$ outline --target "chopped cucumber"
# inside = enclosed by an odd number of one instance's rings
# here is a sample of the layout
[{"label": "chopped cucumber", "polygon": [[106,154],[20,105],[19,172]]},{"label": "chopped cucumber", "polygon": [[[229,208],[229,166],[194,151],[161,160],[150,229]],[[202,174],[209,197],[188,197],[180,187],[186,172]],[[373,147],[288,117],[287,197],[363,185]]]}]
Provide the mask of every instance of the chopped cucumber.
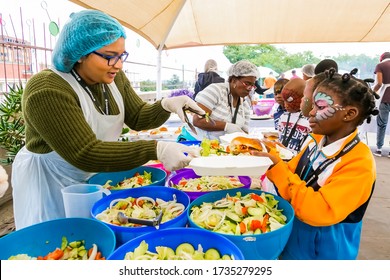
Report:
[{"label": "chopped cucumber", "polygon": [[216,249],[212,248],[208,249],[205,253],[205,256],[204,256],[206,260],[219,260],[221,258],[220,254]]},{"label": "chopped cucumber", "polygon": [[266,213],[265,208],[262,207],[260,208],[249,207],[248,209],[248,213],[252,216],[261,216],[261,217]]},{"label": "chopped cucumber", "polygon": [[232,258],[230,256],[225,254],[226,255],[223,255],[221,259],[224,260],[232,260]]},{"label": "chopped cucumber", "polygon": [[242,218],[240,216],[233,212],[226,212],[226,218],[227,218],[233,221],[234,222],[238,223],[242,221]]},{"label": "chopped cucumber", "polygon": [[188,243],[181,243],[176,249],[176,255],[179,255],[183,253],[183,252],[191,255],[194,254],[195,250],[192,244]]}]

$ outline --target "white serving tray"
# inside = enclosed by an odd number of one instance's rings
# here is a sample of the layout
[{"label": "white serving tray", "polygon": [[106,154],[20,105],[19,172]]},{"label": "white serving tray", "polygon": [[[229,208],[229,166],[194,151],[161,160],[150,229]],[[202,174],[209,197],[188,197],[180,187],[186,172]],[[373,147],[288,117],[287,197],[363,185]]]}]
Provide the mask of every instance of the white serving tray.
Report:
[{"label": "white serving tray", "polygon": [[198,176],[260,176],[264,174],[267,170],[273,163],[268,157],[248,156],[220,156],[198,157],[191,160],[189,167],[193,169]]}]

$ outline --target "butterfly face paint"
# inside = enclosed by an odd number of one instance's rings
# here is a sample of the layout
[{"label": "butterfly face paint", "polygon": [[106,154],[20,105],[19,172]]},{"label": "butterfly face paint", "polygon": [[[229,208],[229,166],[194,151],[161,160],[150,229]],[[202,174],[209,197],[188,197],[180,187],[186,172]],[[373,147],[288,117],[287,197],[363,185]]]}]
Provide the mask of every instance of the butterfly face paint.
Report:
[{"label": "butterfly face paint", "polygon": [[314,102],[313,106],[316,111],[316,113],[315,118],[319,121],[328,119],[332,117],[336,114],[337,111],[341,110],[345,110],[345,108],[338,104],[334,104],[334,102],[333,98],[325,93],[321,92],[318,92],[314,97]]}]

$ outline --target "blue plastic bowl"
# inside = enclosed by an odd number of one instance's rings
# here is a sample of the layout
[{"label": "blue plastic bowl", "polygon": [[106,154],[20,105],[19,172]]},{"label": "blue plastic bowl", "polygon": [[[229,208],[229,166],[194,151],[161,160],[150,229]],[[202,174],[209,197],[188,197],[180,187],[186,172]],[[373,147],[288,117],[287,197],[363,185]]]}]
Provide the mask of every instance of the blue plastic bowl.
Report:
[{"label": "blue plastic bowl", "polygon": [[62,237],[66,237],[69,242],[80,240],[85,240],[85,248],[91,248],[92,244],[96,244],[102,255],[106,258],[113,252],[116,246],[116,240],[114,232],[108,226],[101,222],[93,219],[85,218],[64,218],[44,222],[37,224],[18,230],[0,238],[0,260],[6,260],[11,256],[19,254],[26,254],[32,257],[44,256],[57,248],[61,247]]},{"label": "blue plastic bowl", "polygon": [[[124,180],[125,179],[133,177],[137,173],[143,174],[144,171],[152,173],[152,184],[146,186],[152,186],[154,185],[159,186],[164,185],[167,175],[166,171],[158,168],[147,166],[141,166],[130,170],[117,172],[106,172],[98,173],[92,176],[88,181],[89,184],[94,184],[105,185],[108,180],[112,180],[111,185],[115,185]],[[109,190],[113,193],[124,190]]]},{"label": "blue plastic bowl", "polygon": [[[283,209],[283,213],[287,218],[286,225],[276,230],[264,234],[248,235],[234,235],[217,233],[229,239],[240,248],[246,260],[273,260],[277,259],[283,250],[288,240],[292,230],[294,215],[294,210],[290,204],[285,200],[282,197],[274,195],[275,198],[278,202],[278,209]],[[209,193],[200,197],[191,203],[188,208],[187,215],[190,227],[208,231],[208,230],[200,227],[191,220],[190,216],[192,207],[201,205],[204,202],[213,202],[223,198],[228,194],[234,197],[238,191],[245,195],[249,193],[255,193],[261,195],[264,191],[249,189],[242,189],[238,190],[234,189],[232,190],[227,190]]]},{"label": "blue plastic bowl", "polygon": [[181,191],[163,186],[146,186],[148,187],[137,188],[124,190],[107,196],[96,202],[92,208],[91,213],[92,217],[96,219],[96,216],[108,208],[112,200],[120,198],[134,197],[135,198],[146,196],[150,197],[154,199],[159,198],[165,200],[165,201],[173,199],[173,195],[176,195],[177,202],[182,203],[185,207],[184,211],[179,216],[160,225],[159,230],[152,226],[132,227],[125,227],[106,223],[115,233],[117,242],[117,246],[121,245],[126,242],[141,235],[146,233],[159,231],[162,229],[174,227],[185,227],[188,221],[187,218],[187,209],[190,203],[188,195]]},{"label": "blue plastic bowl", "polygon": [[200,243],[204,251],[214,248],[220,252],[221,256],[226,254],[237,260],[244,260],[244,256],[240,250],[232,241],[222,236],[208,231],[192,228],[169,228],[171,229],[166,229],[142,235],[124,244],[114,251],[108,258],[110,260],[123,260],[126,254],[126,253],[134,251],[136,247],[138,247],[143,240],[148,244],[148,250],[152,252],[156,252],[156,246],[166,246],[175,250],[176,247],[182,243],[191,243],[196,249]]},{"label": "blue plastic bowl", "polygon": [[200,146],[201,142],[202,141],[179,141],[178,143],[188,146],[194,146],[192,145],[196,146]]},{"label": "blue plastic bowl", "polygon": [[[189,179],[195,178],[199,178],[202,176],[198,176],[193,169],[188,168],[184,168],[176,171],[176,175],[171,175],[167,182],[167,186],[171,188],[171,183],[177,185],[182,178]],[[239,188],[235,188],[237,189],[235,190],[244,188],[245,189],[249,189],[251,185],[252,179],[248,176],[238,176],[239,180],[245,185]],[[190,192],[184,191],[185,193],[189,195],[191,201],[193,201],[199,197],[208,193],[210,193],[210,191],[206,192]],[[219,192],[217,191],[212,191],[215,192]]]}]

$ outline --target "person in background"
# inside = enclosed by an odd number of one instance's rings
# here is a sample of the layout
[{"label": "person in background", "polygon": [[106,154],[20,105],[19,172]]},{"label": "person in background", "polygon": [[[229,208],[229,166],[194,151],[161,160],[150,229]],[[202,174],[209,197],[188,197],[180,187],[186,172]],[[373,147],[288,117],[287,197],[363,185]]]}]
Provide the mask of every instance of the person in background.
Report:
[{"label": "person in background", "polygon": [[61,190],[73,184],[84,183],[96,172],[105,172],[129,170],[144,164],[151,160],[160,160],[166,169],[171,170],[182,168],[187,165],[191,159],[199,154],[199,149],[189,149],[184,145],[172,142],[150,141],[123,142],[118,140],[125,125],[134,130],[152,129],[161,126],[169,117],[171,113],[176,113],[184,121],[183,108],[189,107],[196,111],[204,114],[203,110],[188,96],[166,98],[153,104],[145,103],[133,89],[122,68],[128,54],[125,46],[126,32],[117,20],[102,12],[95,10],[84,10],[70,15],[70,19],[63,27],[52,54],[53,69],[45,69],[31,77],[27,83],[22,98],[22,111],[25,122],[26,144],[17,154],[13,163],[12,174],[13,200],[15,227],[19,229],[41,222],[65,217],[65,214]]},{"label": "person in background", "polygon": [[316,74],[314,74],[314,70],[315,66],[312,64],[307,64],[303,66],[301,70],[302,71],[303,79],[304,80],[306,81],[307,80],[311,78]]},{"label": "person in background", "polygon": [[299,79],[297,78],[302,79],[296,74],[296,70],[294,68],[291,72],[292,76],[291,76],[290,80],[295,79]]},{"label": "person in background", "polygon": [[268,76],[264,79],[263,84],[264,88],[267,89],[272,88],[277,80],[274,76],[272,71],[271,71]]},{"label": "person in background", "polygon": [[214,59],[211,59],[207,60],[204,67],[204,71],[203,73],[199,73],[197,82],[196,82],[194,90],[194,94],[193,98],[194,100],[199,91],[203,90],[205,88],[212,83],[221,83],[225,82],[225,79],[221,77],[220,76],[217,72],[218,70],[217,63]]},{"label": "person in background", "polygon": [[323,59],[323,60],[319,62],[316,66],[314,70],[314,74],[316,75],[332,68],[335,69],[336,72],[338,72],[338,66],[337,62],[331,59]]},{"label": "person in background", "polygon": [[195,99],[197,103],[209,116],[213,121],[208,120],[195,115],[193,117],[193,123],[197,131],[197,137],[200,141],[204,138],[213,139],[217,139],[224,134],[238,132],[248,133],[250,116],[252,111],[251,102],[248,97],[252,91],[256,90],[255,82],[259,77],[259,72],[255,64],[245,60],[237,62],[230,67],[228,71],[228,81],[224,83],[215,83],[210,85],[198,94]]},{"label": "person in background", "polygon": [[301,100],[300,109],[304,117],[309,117],[309,113],[312,109],[313,103],[312,98],[313,100],[313,94],[315,89],[318,85],[326,76],[324,72],[322,72],[307,80],[305,86],[302,99]]},{"label": "person in background", "polygon": [[309,121],[313,134],[310,134],[311,141],[300,153],[288,162],[284,162],[272,149],[269,153],[259,152],[251,152],[258,156],[267,156],[272,160],[273,164],[266,173],[267,178],[273,182],[279,195],[291,203],[295,211],[295,219],[290,237],[279,259],[313,260],[318,259],[338,260],[343,259],[356,259],[358,255],[362,226],[362,221],[374,189],[376,178],[376,168],[375,161],[369,147],[359,139],[357,127],[362,124],[364,120],[370,121],[372,115],[377,115],[378,111],[375,107],[375,102],[372,91],[368,85],[348,74],[340,75],[333,69],[327,71],[327,77],[316,89],[314,95],[314,105],[310,113]]},{"label": "person in background", "polygon": [[300,110],[300,105],[304,90],[305,86],[305,80],[298,78],[288,81],[284,86],[281,93],[283,99],[286,112],[281,115],[280,118],[277,130],[279,131],[279,142],[283,144],[287,148],[291,151],[295,153],[299,152],[308,134],[311,131],[308,120],[306,117],[305,118]]},{"label": "person in background", "polygon": [[[379,157],[382,156],[382,146],[384,145],[384,141],[390,110],[390,52],[384,52],[380,57],[380,63],[376,65],[374,73],[376,74],[376,83],[373,88],[373,91],[378,95],[380,99],[379,104],[379,114],[377,117],[377,126],[376,143],[377,149],[374,153],[374,155]],[[387,156],[390,157],[390,152]]]},{"label": "person in background", "polygon": [[273,90],[274,94],[275,104],[273,111],[274,126],[276,131],[278,128],[279,120],[281,115],[286,112],[283,98],[281,94],[283,87],[290,81],[287,79],[279,79],[274,85]]}]

